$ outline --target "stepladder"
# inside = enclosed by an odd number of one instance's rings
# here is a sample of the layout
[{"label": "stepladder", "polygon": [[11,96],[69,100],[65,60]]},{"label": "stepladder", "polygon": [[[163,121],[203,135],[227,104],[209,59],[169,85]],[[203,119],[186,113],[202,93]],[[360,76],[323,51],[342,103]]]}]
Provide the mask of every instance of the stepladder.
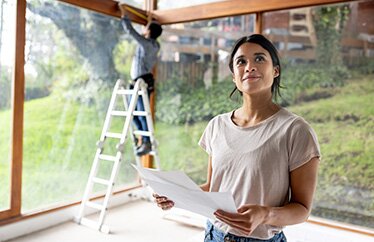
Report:
[{"label": "stepladder", "polygon": [[[88,178],[87,183],[79,210],[75,220],[79,224],[98,230],[105,233],[110,233],[110,228],[104,222],[107,214],[107,210],[119,170],[121,162],[128,156],[132,156],[130,151],[125,147],[126,141],[130,138],[135,159],[136,165],[141,166],[141,158],[136,155],[137,143],[137,137],[142,136],[148,136],[151,142],[152,147],[148,155],[153,156],[154,168],[159,169],[160,165],[157,146],[158,144],[154,135],[154,128],[150,108],[149,98],[147,90],[147,85],[141,77],[135,83],[132,89],[126,88],[124,80],[118,80],[114,87],[100,137],[96,145],[96,151]],[[147,130],[138,130],[134,127],[133,122],[134,116],[141,116],[145,117],[147,125]],[[98,202],[92,199],[93,193],[93,188],[97,185],[104,187],[105,193],[104,198]],[[102,177],[100,171],[101,163],[111,163],[111,168],[108,177]],[[87,210],[93,211],[97,210],[97,219],[92,219],[87,217]],[[136,107],[140,97],[143,102],[144,110],[137,110]],[[116,125],[118,131],[118,123],[120,123],[120,131],[113,132],[111,126]],[[112,140],[111,144],[116,147],[108,147],[108,140]],[[113,122],[113,118],[119,118],[121,122]]]}]

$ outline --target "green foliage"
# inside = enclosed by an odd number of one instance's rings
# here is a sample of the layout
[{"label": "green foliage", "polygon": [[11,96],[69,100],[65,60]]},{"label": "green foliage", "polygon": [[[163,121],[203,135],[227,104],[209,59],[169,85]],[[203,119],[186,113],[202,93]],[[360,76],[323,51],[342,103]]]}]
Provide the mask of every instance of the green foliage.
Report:
[{"label": "green foliage", "polygon": [[[89,78],[89,74],[84,66],[84,59],[81,58],[77,50],[68,42],[66,42],[56,47],[56,50],[50,61],[53,63],[53,75],[49,78],[53,81],[53,85],[52,89],[54,94],[62,95],[63,93],[66,96],[67,91],[69,96],[76,96],[80,94],[75,91],[83,86],[88,82]],[[63,33],[59,32],[60,38]],[[67,47],[70,51],[65,51]]]},{"label": "green foliage", "polygon": [[331,88],[343,86],[346,79],[350,77],[349,72],[347,68],[341,65],[335,65],[324,67],[314,64],[302,64],[292,65],[286,62],[283,65],[283,70],[281,84],[285,89],[281,89],[281,94],[280,103],[285,106],[293,105],[301,100],[301,96],[305,95],[306,92],[317,89],[320,91],[330,92]]},{"label": "green foliage", "polygon": [[130,75],[132,60],[133,55],[134,57],[135,47],[135,43],[131,42],[125,40],[120,42],[119,42],[114,50],[113,57],[116,70],[119,72],[120,76],[121,79],[125,80],[129,80],[131,79]]},{"label": "green foliage", "polygon": [[157,106],[156,119],[166,123],[173,124],[195,123],[200,121],[207,120],[220,113],[229,112],[241,104],[230,99],[229,95],[234,87],[234,85],[231,80],[225,80],[221,82],[215,83],[208,89],[200,87],[194,89],[186,88],[184,83],[180,81],[170,79],[157,85]]},{"label": "green foliage", "polygon": [[[177,78],[172,78],[168,80],[160,83],[158,83],[157,89],[157,107],[156,118],[160,121],[171,124],[177,124],[192,123],[207,120],[220,113],[228,112],[241,105],[241,96],[236,92],[232,99],[228,96],[235,86],[230,79],[215,83],[211,87],[207,88],[200,86],[193,88],[186,88],[187,82]],[[278,101],[282,106],[287,106],[306,101],[310,101],[329,97],[334,94],[334,88],[344,86],[344,80],[351,76],[346,67],[339,65],[335,66],[323,67],[313,64],[291,64],[284,61],[283,66],[281,85],[284,87],[281,91],[281,96]]]},{"label": "green foliage", "polygon": [[362,75],[373,74],[374,72],[374,58],[366,57],[360,57],[355,64],[354,68],[354,72],[358,75]]},{"label": "green foliage", "polygon": [[10,69],[10,68],[3,66],[1,70],[0,77],[0,88],[1,92],[0,99],[0,110],[10,108],[11,100],[11,75]]},{"label": "green foliage", "polygon": [[349,5],[339,5],[335,6],[323,6],[314,8],[313,21],[316,33],[318,43],[316,49],[317,47],[317,63],[322,66],[341,65],[342,61],[341,50],[341,39],[342,31],[347,20],[350,10]]}]

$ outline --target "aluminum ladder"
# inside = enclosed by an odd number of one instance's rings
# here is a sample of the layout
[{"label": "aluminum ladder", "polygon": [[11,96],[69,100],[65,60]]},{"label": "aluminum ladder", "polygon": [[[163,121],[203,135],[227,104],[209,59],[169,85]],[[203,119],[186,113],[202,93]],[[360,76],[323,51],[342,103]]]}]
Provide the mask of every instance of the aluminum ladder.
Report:
[{"label": "aluminum ladder", "polygon": [[[147,85],[143,79],[138,79],[135,84],[133,89],[124,89],[124,81],[118,80],[115,85],[111,98],[105,120],[100,138],[97,144],[97,149],[89,175],[87,183],[78,214],[75,218],[77,223],[100,231],[104,233],[110,233],[109,227],[104,224],[107,209],[121,161],[124,155],[125,147],[125,142],[129,133],[132,140],[133,149],[137,165],[141,165],[140,157],[136,155],[136,135],[149,136],[152,146],[152,151],[148,154],[153,156],[156,170],[160,168],[160,163],[157,148],[157,142],[154,136],[154,129],[150,109],[149,99],[147,91]],[[106,186],[106,190],[103,202],[99,203],[90,200],[94,184],[100,184]],[[116,149],[116,155],[111,155],[103,154],[104,146],[106,138],[112,138],[119,139]],[[140,116],[146,116],[148,131],[141,131],[133,129],[132,120],[135,115]],[[112,170],[109,179],[102,178],[97,176],[100,165],[100,162],[113,162]],[[109,132],[113,116],[125,117],[125,121],[121,133]],[[85,208],[91,208],[99,211],[99,220],[93,220],[85,217]],[[135,111],[138,98],[142,98],[145,111]],[[116,110],[117,100],[120,95],[123,100],[123,104],[125,111]]]}]

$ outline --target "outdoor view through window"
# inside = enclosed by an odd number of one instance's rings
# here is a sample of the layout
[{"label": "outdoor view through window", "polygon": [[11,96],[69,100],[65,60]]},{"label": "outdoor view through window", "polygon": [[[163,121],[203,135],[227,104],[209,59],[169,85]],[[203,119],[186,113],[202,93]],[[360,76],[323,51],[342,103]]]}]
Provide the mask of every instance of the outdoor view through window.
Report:
[{"label": "outdoor view through window", "polygon": [[[343,222],[372,227],[374,223],[374,111],[372,107],[372,101],[374,97],[373,73],[374,67],[374,30],[370,23],[374,21],[373,13],[374,1],[356,1],[351,3],[264,13],[263,19],[263,33],[274,42],[282,58],[282,77],[281,82],[286,88],[281,90],[281,97],[278,101],[281,105],[305,118],[316,131],[321,146],[322,158],[319,173],[319,178],[312,215]],[[161,164],[162,168],[171,170],[182,169],[198,183],[205,182],[208,156],[197,144],[200,137],[208,121],[214,116],[220,113],[228,112],[240,106],[240,101],[231,101],[229,95],[234,87],[228,65],[228,55],[233,42],[239,37],[253,33],[254,15],[233,17],[166,26],[162,39],[161,61],[158,66],[156,119],[156,136],[160,142]]]},{"label": "outdoor view through window", "polygon": [[[374,30],[372,24],[374,20],[374,1],[354,1],[341,4],[263,13],[263,33],[274,42],[282,58],[282,83],[286,88],[281,90],[281,97],[278,103],[307,120],[318,134],[322,154],[318,185],[313,207],[312,215],[337,221],[374,228],[374,111],[372,103],[374,96]],[[123,32],[119,19],[99,14],[53,0],[27,0],[24,124],[22,187],[22,212],[78,200],[82,196],[103,124],[112,89],[118,77],[128,81],[130,77],[130,68],[135,44],[132,39]],[[161,45],[156,81],[156,118],[155,129],[159,147],[161,168],[165,170],[183,170],[197,183],[205,183],[208,155],[196,144],[209,120],[217,114],[228,112],[240,106],[240,98],[229,99],[229,95],[234,87],[228,65],[228,56],[235,39],[254,32],[255,14],[163,26],[164,32],[159,40]],[[0,210],[9,208],[11,94],[14,46],[14,16],[7,16],[15,11],[15,1],[0,0],[0,61]],[[134,186],[138,182],[135,171],[129,165],[135,158],[129,155],[122,163],[115,189]],[[112,167],[102,163],[102,177],[107,176]],[[104,152],[110,152],[116,144],[110,141]],[[123,120],[113,120],[115,127],[121,128]],[[104,187],[95,187],[95,191],[100,192]],[[136,26],[140,32],[142,26]]]}]

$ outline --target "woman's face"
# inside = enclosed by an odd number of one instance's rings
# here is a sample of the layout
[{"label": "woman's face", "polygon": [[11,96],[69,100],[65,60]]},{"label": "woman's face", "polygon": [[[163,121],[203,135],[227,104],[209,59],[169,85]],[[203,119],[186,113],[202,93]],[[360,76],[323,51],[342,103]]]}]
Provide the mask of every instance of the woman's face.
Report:
[{"label": "woman's face", "polygon": [[233,61],[233,81],[235,82],[236,86],[241,93],[254,94],[271,93],[271,87],[273,83],[274,78],[279,75],[279,70],[278,66],[274,67],[272,61],[271,57],[268,51],[259,45],[254,43],[243,43],[238,49],[234,56]]}]

